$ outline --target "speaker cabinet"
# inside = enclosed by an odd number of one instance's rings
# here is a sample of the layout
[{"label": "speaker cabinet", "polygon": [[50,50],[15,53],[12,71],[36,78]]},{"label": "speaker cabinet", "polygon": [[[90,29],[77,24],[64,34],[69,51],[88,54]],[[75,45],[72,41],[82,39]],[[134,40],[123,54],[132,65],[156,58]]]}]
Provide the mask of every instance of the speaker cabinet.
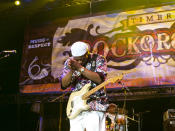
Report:
[{"label": "speaker cabinet", "polygon": [[163,118],[163,125],[164,131],[175,131],[175,109],[168,109],[165,113],[164,111]]}]

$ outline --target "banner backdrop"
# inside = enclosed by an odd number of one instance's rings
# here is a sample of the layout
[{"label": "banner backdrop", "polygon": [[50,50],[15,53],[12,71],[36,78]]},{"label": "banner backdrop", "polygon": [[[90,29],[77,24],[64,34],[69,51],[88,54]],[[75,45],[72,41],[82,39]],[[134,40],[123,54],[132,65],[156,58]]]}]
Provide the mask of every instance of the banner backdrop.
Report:
[{"label": "banner backdrop", "polygon": [[[23,53],[20,80],[20,89],[22,93],[41,93],[45,92],[49,93],[54,92],[62,92],[58,78],[63,68],[63,64],[66,59],[71,56],[70,51],[70,46],[77,41],[84,41],[88,43],[90,52],[103,55],[107,60],[108,70],[108,74],[107,78],[111,78],[124,73],[123,83],[129,88],[136,87],[140,88],[145,87],[149,87],[170,86],[175,84],[175,5],[167,5],[167,6],[135,10],[124,12],[101,15],[91,17],[79,18],[70,20],[64,19],[60,19],[47,23],[42,23],[39,25],[29,27],[26,31]],[[118,88],[123,87],[117,83],[112,83],[107,85],[107,88]]]}]

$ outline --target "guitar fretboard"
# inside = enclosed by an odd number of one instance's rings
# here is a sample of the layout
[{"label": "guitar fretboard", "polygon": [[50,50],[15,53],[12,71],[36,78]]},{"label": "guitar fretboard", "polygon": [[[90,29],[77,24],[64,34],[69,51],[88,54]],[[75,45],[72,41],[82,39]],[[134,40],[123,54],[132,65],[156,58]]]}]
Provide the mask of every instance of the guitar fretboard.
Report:
[{"label": "guitar fretboard", "polygon": [[103,87],[110,82],[107,81],[105,82],[104,82],[92,89],[88,92],[83,95],[82,98],[85,99],[86,99],[91,95]]}]

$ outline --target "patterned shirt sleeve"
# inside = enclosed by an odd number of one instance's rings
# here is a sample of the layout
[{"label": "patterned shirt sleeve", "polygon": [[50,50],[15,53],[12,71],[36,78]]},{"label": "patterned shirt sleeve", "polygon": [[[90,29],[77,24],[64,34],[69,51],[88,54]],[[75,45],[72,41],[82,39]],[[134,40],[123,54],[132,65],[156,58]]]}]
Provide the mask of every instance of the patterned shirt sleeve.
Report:
[{"label": "patterned shirt sleeve", "polygon": [[64,64],[64,67],[62,72],[59,78],[59,79],[61,83],[62,78],[66,76],[66,75],[70,70],[68,67],[68,63],[69,59],[67,59]]},{"label": "patterned shirt sleeve", "polygon": [[96,71],[99,75],[103,81],[104,81],[107,75],[107,63],[105,58],[99,55],[96,60]]},{"label": "patterned shirt sleeve", "polygon": [[[62,82],[61,81],[70,71],[70,70],[68,66],[68,63],[70,59],[67,59],[64,64],[64,67],[62,72],[59,78],[60,82]],[[75,71],[72,76],[71,83],[70,83],[71,85],[73,81],[77,79],[75,78],[78,78],[80,74],[80,72],[79,71]],[[61,83],[61,87],[62,87],[62,83]]]}]

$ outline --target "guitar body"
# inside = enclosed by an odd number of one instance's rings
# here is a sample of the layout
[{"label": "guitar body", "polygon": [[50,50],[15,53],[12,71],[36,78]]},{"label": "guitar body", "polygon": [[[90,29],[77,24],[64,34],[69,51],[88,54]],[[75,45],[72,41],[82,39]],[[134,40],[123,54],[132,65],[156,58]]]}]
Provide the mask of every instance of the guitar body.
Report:
[{"label": "guitar body", "polygon": [[123,78],[123,75],[119,76],[117,76],[113,78],[111,78],[97,86],[97,87],[94,88],[89,91],[91,84],[89,83],[82,87],[83,88],[79,91],[71,93],[71,94],[68,101],[66,113],[67,113],[67,117],[70,119],[74,119],[78,114],[85,110],[88,110],[90,108],[88,104],[87,106],[87,98],[91,95],[97,91],[102,88],[109,83],[112,82],[114,83],[115,81],[120,80]]},{"label": "guitar body", "polygon": [[87,105],[87,99],[83,100],[82,96],[87,92],[89,91],[91,84],[89,83],[85,85],[85,87],[84,85],[80,91],[78,91],[71,93],[71,94],[69,98],[67,106],[67,112],[66,110],[67,116],[69,119],[73,119],[80,113],[84,110],[88,110],[89,109],[89,105]]}]

